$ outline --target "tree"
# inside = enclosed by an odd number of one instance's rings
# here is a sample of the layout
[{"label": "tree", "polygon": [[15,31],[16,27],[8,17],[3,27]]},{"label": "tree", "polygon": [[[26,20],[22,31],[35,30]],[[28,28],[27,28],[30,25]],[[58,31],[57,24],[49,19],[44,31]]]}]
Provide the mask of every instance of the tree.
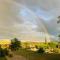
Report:
[{"label": "tree", "polygon": [[60,16],[58,16],[58,19],[57,23],[60,23]]},{"label": "tree", "polygon": [[60,41],[60,33],[58,36],[59,38],[59,43]]},{"label": "tree", "polygon": [[18,50],[21,46],[21,41],[20,41],[16,38],[15,38],[12,40],[11,41],[10,49],[13,50]]},{"label": "tree", "polygon": [[47,40],[45,36],[45,44],[47,44]]},{"label": "tree", "polygon": [[60,48],[60,34],[58,36],[59,38],[58,45],[55,47]]}]

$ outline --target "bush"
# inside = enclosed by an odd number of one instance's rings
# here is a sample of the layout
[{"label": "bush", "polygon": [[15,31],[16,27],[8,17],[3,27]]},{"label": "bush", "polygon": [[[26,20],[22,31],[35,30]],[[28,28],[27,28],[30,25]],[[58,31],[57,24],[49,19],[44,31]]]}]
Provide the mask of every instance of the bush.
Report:
[{"label": "bush", "polygon": [[[9,56],[10,54],[9,55],[9,51],[6,47],[5,49],[1,48],[1,45],[0,48],[0,57],[1,57]],[[11,56],[12,56],[13,55],[11,55]]]},{"label": "bush", "polygon": [[4,52],[2,48],[0,48],[0,57],[4,57],[5,56]]},{"label": "bush", "polygon": [[13,51],[16,50],[18,50],[20,47],[21,49],[21,43],[17,38],[13,38],[15,39],[11,40],[11,44],[9,48]]},{"label": "bush", "polygon": [[4,54],[8,56],[9,54],[9,50],[6,48],[3,50]]},{"label": "bush", "polygon": [[38,49],[40,50],[36,51],[39,53],[44,53],[45,51],[42,47]]},{"label": "bush", "polygon": [[10,54],[7,56],[12,57],[13,57],[13,54]]},{"label": "bush", "polygon": [[8,56],[9,55],[9,51],[6,49],[4,49],[0,48],[0,57]]},{"label": "bush", "polygon": [[36,45],[35,44],[35,48],[38,49],[38,46]]}]

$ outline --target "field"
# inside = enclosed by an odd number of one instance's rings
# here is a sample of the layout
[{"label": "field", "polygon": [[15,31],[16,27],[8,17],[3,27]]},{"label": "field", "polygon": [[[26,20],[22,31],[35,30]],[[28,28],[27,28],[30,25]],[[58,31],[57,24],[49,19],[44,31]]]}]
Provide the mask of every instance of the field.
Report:
[{"label": "field", "polygon": [[[51,54],[45,53],[47,54],[43,53],[45,54],[40,54],[36,52],[31,51],[24,49],[19,49],[18,51],[14,51],[13,54],[14,54],[12,58],[8,58],[8,59],[1,57],[0,56],[0,60],[18,60],[16,59],[21,60],[21,59],[24,60],[60,60],[60,54]],[[26,59],[23,59],[24,58]]]},{"label": "field", "polygon": [[52,54],[54,53],[50,54],[46,53],[42,54],[40,54],[36,52],[30,51],[25,49],[21,49],[19,50],[15,52],[13,52],[17,55],[18,55],[22,56],[26,58],[26,60],[60,60],[60,54]]},{"label": "field", "polygon": [[29,48],[34,47],[36,47],[36,45],[39,49],[41,47],[46,48],[53,47],[51,48],[56,48],[56,45],[59,43],[55,42],[50,42],[50,45],[49,43],[41,42],[22,42],[21,44],[23,48],[26,48],[31,47]]},{"label": "field", "polygon": [[[39,50],[40,47],[46,48],[44,49],[48,48],[49,49],[48,47],[56,48],[57,47],[55,47],[57,43],[49,43],[51,44],[46,43],[34,42],[23,42],[22,44],[21,42],[22,48],[19,48],[19,50],[13,51],[11,51],[13,55],[13,57],[9,58],[11,57],[6,57],[6,58],[4,57],[0,57],[0,60],[60,60],[60,54],[58,53],[39,53],[36,51],[29,50],[32,48],[36,48],[37,45]],[[23,48],[24,47],[26,48]],[[57,48],[57,49],[58,49],[59,48]]]},{"label": "field", "polygon": [[43,47],[48,45],[46,44],[42,42],[43,43],[39,42],[22,42],[21,44],[24,48],[24,46],[28,46],[32,45],[33,46],[37,45],[39,48],[39,46],[43,46]]}]

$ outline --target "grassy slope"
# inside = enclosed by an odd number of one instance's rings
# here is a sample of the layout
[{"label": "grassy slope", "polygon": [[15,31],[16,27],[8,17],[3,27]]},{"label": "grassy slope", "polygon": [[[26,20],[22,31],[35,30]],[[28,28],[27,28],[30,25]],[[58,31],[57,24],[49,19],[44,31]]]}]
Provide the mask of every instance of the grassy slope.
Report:
[{"label": "grassy slope", "polygon": [[27,60],[60,60],[60,54],[42,54],[42,55],[35,52],[24,50],[26,49],[20,49],[20,50],[15,52],[16,54],[24,56]]}]

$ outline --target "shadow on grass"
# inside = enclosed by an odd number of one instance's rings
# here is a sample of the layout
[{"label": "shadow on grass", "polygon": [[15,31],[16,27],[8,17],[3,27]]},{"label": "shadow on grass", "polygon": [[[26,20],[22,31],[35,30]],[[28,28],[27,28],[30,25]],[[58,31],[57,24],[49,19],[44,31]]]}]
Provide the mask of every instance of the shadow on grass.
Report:
[{"label": "shadow on grass", "polygon": [[57,54],[53,53],[55,54],[50,54],[46,53],[42,54],[35,52],[25,49],[19,49],[19,50],[14,52],[15,54],[20,55],[26,58],[26,60],[60,60],[60,54]]}]

